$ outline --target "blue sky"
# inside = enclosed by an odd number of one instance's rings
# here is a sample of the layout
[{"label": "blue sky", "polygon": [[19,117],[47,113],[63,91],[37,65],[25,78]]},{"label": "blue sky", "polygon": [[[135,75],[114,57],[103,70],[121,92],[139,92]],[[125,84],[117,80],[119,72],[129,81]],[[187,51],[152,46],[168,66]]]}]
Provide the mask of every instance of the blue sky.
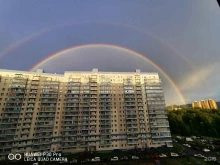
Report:
[{"label": "blue sky", "polygon": [[[64,1],[56,0],[41,1],[37,0],[30,1],[26,0],[19,1],[15,0],[1,0],[0,5],[0,68],[5,69],[29,70],[33,66],[41,60],[58,51],[71,47],[86,44],[102,43],[116,45],[131,49],[146,56],[162,68],[172,79],[177,85],[184,95],[188,102],[198,100],[212,98],[220,101],[220,89],[219,82],[220,78],[218,72],[220,69],[220,38],[218,32],[220,28],[220,9],[215,0],[211,1],[201,0],[134,0],[117,0],[105,1],[97,0],[93,1],[87,0]],[[133,71],[134,68],[140,68],[144,71],[157,71],[157,69],[146,62],[144,63],[136,57],[130,59],[130,65],[127,65],[128,62],[122,54],[126,53],[116,50],[102,49],[99,51],[90,51],[89,55],[96,59],[94,63],[89,60],[88,51],[77,52],[75,58],[69,53],[67,61],[73,60],[67,67],[65,59],[58,65],[56,60],[51,60],[44,66],[46,71],[62,73],[65,70],[83,70],[93,68],[95,64],[100,70],[109,71]],[[176,98],[176,92],[165,77],[161,75],[164,85],[167,104],[182,102]],[[43,33],[39,32],[46,28],[51,29]],[[110,58],[113,64],[106,67]],[[117,66],[114,60],[121,61]],[[112,54],[120,54],[117,58]],[[131,61],[135,61],[134,65]],[[91,53],[96,53],[97,56]]]}]

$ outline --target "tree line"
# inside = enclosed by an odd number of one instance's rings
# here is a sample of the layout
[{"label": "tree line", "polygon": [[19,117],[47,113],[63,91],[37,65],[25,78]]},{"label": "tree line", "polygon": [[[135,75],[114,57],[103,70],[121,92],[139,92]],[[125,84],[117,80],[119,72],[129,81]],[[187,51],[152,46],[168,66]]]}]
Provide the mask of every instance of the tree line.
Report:
[{"label": "tree line", "polygon": [[216,110],[194,109],[184,109],[180,110],[167,110],[169,123],[170,125],[170,129],[172,134],[178,134],[184,136],[203,136],[216,137],[220,138],[220,110]]}]

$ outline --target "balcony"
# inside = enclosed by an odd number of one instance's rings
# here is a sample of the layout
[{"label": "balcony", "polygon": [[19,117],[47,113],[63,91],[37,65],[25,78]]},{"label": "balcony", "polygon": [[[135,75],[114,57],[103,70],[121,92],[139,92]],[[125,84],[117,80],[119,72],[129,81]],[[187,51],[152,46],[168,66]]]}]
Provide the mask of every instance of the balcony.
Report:
[{"label": "balcony", "polygon": [[[102,112],[108,112],[112,110],[109,108],[103,108],[99,110]],[[95,108],[95,110],[96,110],[96,109]]]},{"label": "balcony", "polygon": [[155,133],[166,132],[170,132],[170,129],[168,128],[159,128],[155,129],[156,128],[152,129],[151,128],[151,133]]},{"label": "balcony", "polygon": [[111,99],[100,99],[100,102],[103,103],[110,103],[111,101]]},{"label": "balcony", "polygon": [[31,123],[33,121],[31,120],[24,120],[23,123]]},{"label": "balcony", "polygon": [[152,119],[158,119],[156,118],[161,119],[159,118],[163,119],[161,118],[167,119],[169,117],[166,115],[150,115],[149,117]]},{"label": "balcony", "polygon": [[125,99],[124,103],[125,102],[135,102],[135,99]]},{"label": "balcony", "polygon": [[58,96],[58,94],[41,94],[41,98],[57,98]]},{"label": "balcony", "polygon": [[172,144],[172,139],[170,138],[166,139],[162,139],[152,140],[152,143],[158,143],[171,142]]},{"label": "balcony", "polygon": [[18,122],[18,120],[9,120],[11,121],[2,119],[1,125],[2,124],[6,124],[4,125],[9,124],[11,125],[12,124],[17,124]]},{"label": "balcony", "polygon": [[67,98],[66,103],[79,103],[79,99],[68,99]]},{"label": "balcony", "polygon": [[29,135],[30,131],[21,131],[20,134],[22,135],[26,134],[24,135]]},{"label": "balcony", "polygon": [[100,118],[101,122],[103,120],[111,120],[111,118],[109,117],[102,117]]},{"label": "balcony", "polygon": [[126,115],[129,116],[136,116],[136,113],[133,111],[128,111],[130,110],[126,111]]},{"label": "balcony", "polygon": [[75,122],[65,122],[65,120],[63,126],[78,126],[78,122],[77,121]]},{"label": "balcony", "polygon": [[9,119],[14,118],[19,118],[19,114],[17,115],[11,115],[13,114],[10,115],[4,114],[3,119],[11,118]]},{"label": "balcony", "polygon": [[131,129],[133,128],[129,129],[127,129],[127,133],[132,133],[130,134],[137,133],[138,129],[136,128]]},{"label": "balcony", "polygon": [[125,104],[125,107],[134,107],[132,108],[136,107],[136,104],[135,103],[133,104]]},{"label": "balcony", "polygon": [[133,124],[134,125],[130,124],[127,124],[127,128],[129,129],[130,128],[137,128],[137,125]]},{"label": "balcony", "polygon": [[[66,104],[65,107],[79,107],[79,104]],[[83,107],[86,107],[86,105],[83,105]],[[88,106],[87,105],[87,107],[88,107]]]},{"label": "balcony", "polygon": [[169,124],[167,123],[153,123],[152,125],[151,123],[151,128],[156,128],[169,127]]},{"label": "balcony", "polygon": [[0,134],[1,135],[12,135],[12,137],[15,133],[15,131],[7,130],[3,130],[5,131],[1,131]]},{"label": "balcony", "polygon": [[100,98],[111,98],[111,95],[102,95],[101,93]]},{"label": "balcony", "polygon": [[62,120],[65,121],[72,121],[70,122],[74,121],[78,121],[78,117],[66,117]]},{"label": "balcony", "polygon": [[126,119],[136,119],[138,117],[135,115],[126,115]]},{"label": "balcony", "polygon": [[149,111],[149,115],[153,115],[156,114],[154,115],[159,114],[167,114],[165,110],[157,110],[159,111],[156,110],[154,111]]},{"label": "balcony", "polygon": [[134,141],[128,141],[126,142],[130,145],[137,145],[138,141],[138,140]]}]

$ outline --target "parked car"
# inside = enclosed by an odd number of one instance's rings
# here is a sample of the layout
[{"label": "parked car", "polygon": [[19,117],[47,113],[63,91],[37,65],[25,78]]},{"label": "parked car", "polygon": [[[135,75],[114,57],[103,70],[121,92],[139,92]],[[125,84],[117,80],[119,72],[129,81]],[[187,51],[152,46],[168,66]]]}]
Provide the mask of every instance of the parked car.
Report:
[{"label": "parked car", "polygon": [[183,144],[183,146],[190,148],[192,147],[188,144]]},{"label": "parked car", "polygon": [[121,156],[121,160],[128,160],[128,157],[127,156],[123,156],[122,158]]},{"label": "parked car", "polygon": [[92,158],[91,161],[92,162],[100,162],[100,157],[94,157],[96,158]]},{"label": "parked car", "polygon": [[177,139],[182,140],[184,138],[180,136],[176,136]]},{"label": "parked car", "polygon": [[202,138],[201,142],[204,143],[207,141],[203,139]]},{"label": "parked car", "polygon": [[205,156],[201,154],[194,154],[195,158],[196,157],[204,158]]},{"label": "parked car", "polygon": [[132,159],[135,160],[139,159],[140,158],[136,156],[132,156]]},{"label": "parked car", "polygon": [[210,150],[205,148],[202,150],[205,152],[210,152]]},{"label": "parked car", "polygon": [[195,146],[191,147],[195,150],[196,150],[200,151],[201,149],[199,147]]},{"label": "parked car", "polygon": [[184,157],[186,156],[186,153],[179,153],[179,156]]},{"label": "parked car", "polygon": [[160,157],[156,154],[152,155],[151,156],[152,159],[156,159]]},{"label": "parked car", "polygon": [[69,162],[72,163],[77,163],[77,159],[74,159],[74,158]]},{"label": "parked car", "polygon": [[[86,159],[84,160],[80,161],[84,163],[90,162],[90,159]],[[77,163],[77,162],[76,161],[76,163]]]},{"label": "parked car", "polygon": [[164,154],[160,154],[159,157],[162,158],[166,157],[168,156]]},{"label": "parked car", "polygon": [[175,153],[172,152],[170,153],[171,157],[179,157],[179,155]]},{"label": "parked car", "polygon": [[115,157],[111,158],[111,161],[118,161],[119,160],[118,157]]},{"label": "parked car", "polygon": [[155,164],[158,165],[160,165],[160,161],[159,160],[155,160]]}]

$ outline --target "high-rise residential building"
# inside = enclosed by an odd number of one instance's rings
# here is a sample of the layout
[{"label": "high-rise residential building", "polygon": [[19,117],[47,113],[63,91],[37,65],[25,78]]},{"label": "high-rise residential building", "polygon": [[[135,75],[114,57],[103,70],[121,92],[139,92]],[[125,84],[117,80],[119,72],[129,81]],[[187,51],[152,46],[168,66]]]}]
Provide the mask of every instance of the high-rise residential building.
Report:
[{"label": "high-rise residential building", "polygon": [[208,101],[202,100],[201,99],[201,103],[202,109],[210,109],[210,107]]},{"label": "high-rise residential building", "polygon": [[215,100],[209,99],[208,102],[210,109],[218,109],[217,105]]},{"label": "high-rise residential building", "polygon": [[133,72],[99,72],[98,69],[93,69],[92,72],[80,71],[66,71],[64,75],[45,73],[41,69],[34,72],[17,71],[7,70],[0,70],[0,155],[3,156],[12,153],[19,153],[41,151],[49,151],[78,152],[86,150],[95,150],[97,151],[118,149],[123,150],[132,149],[135,147],[140,148],[164,146],[172,147],[172,143],[165,103],[163,91],[158,73],[150,73],[137,71]]},{"label": "high-rise residential building", "polygon": [[192,108],[202,108],[201,102],[197,101],[194,101],[192,104]]}]

